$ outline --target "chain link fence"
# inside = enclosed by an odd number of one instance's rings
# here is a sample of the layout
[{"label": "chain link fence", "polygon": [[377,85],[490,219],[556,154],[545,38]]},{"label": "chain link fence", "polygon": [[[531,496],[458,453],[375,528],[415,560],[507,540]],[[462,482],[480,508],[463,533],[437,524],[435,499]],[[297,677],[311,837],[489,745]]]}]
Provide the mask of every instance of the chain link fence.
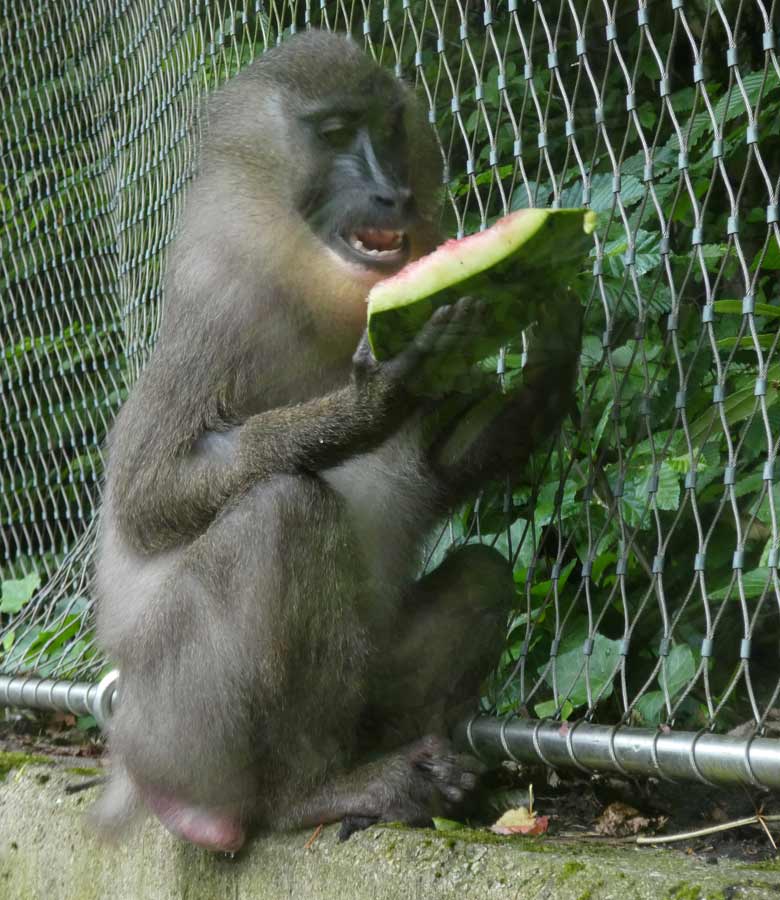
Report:
[{"label": "chain link fence", "polygon": [[[777,7],[758,0],[662,0],[634,5],[578,0],[475,2],[448,0],[230,2],[69,0],[26,5],[4,0],[0,25],[0,163],[2,167],[0,425],[0,662],[6,701],[41,705],[35,684],[12,676],[95,680],[106,668],[90,637],[89,577],[103,438],[153,342],[159,320],[162,264],[194,166],[199,97],[290,33],[313,26],[350,32],[366,51],[417,86],[437,130],[446,167],[445,232],[471,233],[508,211],[530,206],[589,206],[599,215],[585,291],[586,329],[577,393],[579,409],[534,460],[524,488],[490,490],[453,516],[431,550],[431,565],[454,543],[478,540],[496,545],[514,561],[518,606],[479,717],[467,726],[465,738],[481,751],[649,773],[659,769],[665,740],[686,774],[717,778],[730,751],[749,779],[767,782],[780,757],[771,736],[780,714],[780,606],[777,454],[780,441],[780,69]],[[495,359],[499,378],[522,365],[521,335]]]}]

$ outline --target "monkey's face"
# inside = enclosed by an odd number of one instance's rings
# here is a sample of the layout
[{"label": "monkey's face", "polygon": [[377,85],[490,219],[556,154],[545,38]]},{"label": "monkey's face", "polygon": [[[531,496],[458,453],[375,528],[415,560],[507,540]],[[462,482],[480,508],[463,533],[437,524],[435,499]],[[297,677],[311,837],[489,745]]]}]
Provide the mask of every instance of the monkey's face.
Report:
[{"label": "monkey's face", "polygon": [[308,115],[304,123],[310,143],[316,145],[317,170],[299,198],[300,212],[320,239],[349,264],[359,266],[383,278],[397,271],[409,260],[413,234],[418,224],[419,214],[410,181],[403,103],[393,96],[389,109],[370,96],[352,98],[352,102],[329,103]]},{"label": "monkey's face", "polygon": [[[282,103],[293,131],[285,136],[284,144],[295,149],[292,177],[294,182],[292,202],[307,225],[326,246],[353,270],[360,269],[359,280],[373,282],[399,271],[410,259],[430,250],[435,243],[433,221],[439,216],[441,161],[432,131],[410,89],[340,36],[313,34],[290,41],[272,60],[280,73]],[[287,49],[301,51],[306,48],[310,65],[304,76],[284,65],[283,53]]]},{"label": "monkey's face", "polygon": [[342,36],[310,31],[293,38],[259,58],[216,95],[210,107],[208,137],[203,150],[201,179],[203,194],[214,199],[201,205],[204,243],[214,243],[214,212],[222,210],[218,238],[240,262],[252,266],[256,283],[280,285],[277,293],[301,299],[294,307],[309,318],[316,332],[347,360],[365,324],[365,301],[371,286],[435,247],[439,238],[437,225],[441,203],[441,157],[431,128],[412,91]]}]

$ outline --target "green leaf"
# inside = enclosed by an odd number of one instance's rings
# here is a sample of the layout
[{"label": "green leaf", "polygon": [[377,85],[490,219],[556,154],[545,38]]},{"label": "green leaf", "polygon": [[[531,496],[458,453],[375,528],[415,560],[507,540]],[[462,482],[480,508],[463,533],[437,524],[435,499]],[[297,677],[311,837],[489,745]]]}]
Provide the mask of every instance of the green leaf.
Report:
[{"label": "green leaf", "polygon": [[672,649],[662,666],[660,678],[666,680],[666,687],[673,700],[683,691],[695,674],[696,664],[692,650],[688,644],[677,644]]},{"label": "green leaf", "polygon": [[40,576],[34,572],[21,579],[2,582],[2,598],[0,602],[0,613],[13,614],[19,613],[24,606],[31,600],[40,585]]},{"label": "green leaf", "polygon": [[462,823],[451,819],[439,817],[433,817],[432,819],[435,830],[440,831],[452,831],[463,830],[466,826]]},{"label": "green leaf", "polygon": [[[754,350],[756,342],[752,336],[747,336],[740,338],[734,337],[722,338],[715,343],[718,349],[728,350],[737,346],[741,349]],[[767,333],[758,335],[757,345],[763,350],[769,350],[773,345],[776,340],[776,335]]]},{"label": "green leaf", "polygon": [[663,718],[663,712],[665,705],[664,695],[662,691],[652,691],[643,695],[636,703],[634,710],[643,723],[652,724],[659,724]]},{"label": "green leaf", "polygon": [[[661,670],[660,679],[665,679],[668,693],[672,702],[682,693],[696,673],[696,662],[690,646],[686,644],[678,644],[672,649]],[[663,720],[665,707],[665,693],[661,690],[647,692],[637,701],[634,710],[642,722],[649,724],[658,724]]]},{"label": "green leaf", "polygon": [[679,508],[680,498],[680,476],[674,470],[668,461],[664,461],[661,466],[659,474],[658,486],[658,490],[656,494],[656,505],[658,509],[674,511]]},{"label": "green leaf", "polygon": [[[762,261],[761,257],[761,250],[756,254],[751,265],[751,271],[755,271],[759,266],[759,261],[761,270],[776,270],[780,269],[780,247],[775,240],[770,240]],[[763,210],[761,210],[762,216],[763,219]]]},{"label": "green leaf", "polygon": [[75,637],[82,625],[81,617],[77,615],[70,615],[57,627],[40,631],[31,644],[25,658],[31,660],[44,649],[47,656],[62,648]]},{"label": "green leaf", "polygon": [[508,537],[506,528],[501,530],[493,546],[508,559],[512,555],[517,554],[517,562],[521,565],[529,566],[533,553],[533,544],[532,540],[533,530],[525,519],[518,518],[511,524]]},{"label": "green leaf", "polygon": [[[575,708],[584,705],[587,701],[587,688],[585,666],[586,658],[583,653],[583,641],[580,634],[576,634],[563,645],[569,648],[560,653],[554,661],[559,697],[567,699]],[[617,669],[620,656],[620,641],[611,640],[600,634],[596,634],[593,644],[593,650],[589,660],[588,672],[591,692],[597,695],[603,690],[602,699],[612,694],[612,679]],[[543,675],[549,687],[553,687],[553,673],[551,668]],[[542,666],[539,671],[540,675],[547,666]]]},{"label": "green leaf", "polygon": [[[556,481],[546,482],[539,490],[534,509],[535,521],[537,528],[545,525],[557,518],[559,514],[561,518],[566,519],[578,514],[580,507],[576,500],[576,492],[580,486],[574,479],[568,478],[563,486],[562,496],[558,497],[560,484]],[[557,503],[560,498],[560,513],[559,513]]]},{"label": "green leaf", "polygon": [[[761,567],[748,572],[744,572],[742,576],[742,581],[746,599],[752,599],[760,597],[763,593],[771,576],[771,569]],[[729,594],[729,586],[728,584],[710,593],[710,598],[714,600],[725,600]],[[732,600],[739,598],[738,582],[735,578],[730,595]]]},{"label": "green leaf", "polygon": [[[715,312],[722,314],[743,314],[742,304],[741,300],[728,299],[714,302]],[[754,303],[753,313],[757,316],[766,316],[772,318],[780,318],[780,306],[773,306],[768,303]]]},{"label": "green leaf", "polygon": [[[552,588],[553,584],[551,579],[536,583],[531,589],[531,595],[545,597]],[[576,559],[570,561],[561,571],[558,580],[558,585],[559,591],[562,591],[577,561]]]},{"label": "green leaf", "polygon": [[[648,510],[649,490],[653,473],[653,465],[636,466],[633,476],[625,482],[622,500],[624,512],[632,524],[638,524]],[[658,471],[657,489],[654,495],[657,509],[674,511],[679,508],[681,494],[680,487],[680,475],[668,461],[664,461]]]},{"label": "green leaf", "polygon": [[[534,706],[535,713],[538,718],[548,718],[553,716],[556,712],[558,708],[555,702],[551,700],[540,703]],[[560,718],[565,721],[569,718],[574,711],[575,707],[567,700],[563,704],[560,713]]]},{"label": "green leaf", "polygon": [[[611,210],[616,196],[613,190],[614,184],[612,175],[607,173],[600,173],[591,177],[590,208],[598,212],[607,212]],[[639,178],[629,175],[624,175],[620,182],[620,196],[625,206],[630,206],[640,201],[644,195],[646,190]]]},{"label": "green leaf", "polygon": [[[733,426],[748,417],[754,411],[757,401],[754,384],[750,384],[740,388],[727,396],[723,404],[725,416],[729,426]],[[695,447],[700,446],[710,427],[719,416],[714,405],[695,420],[690,427],[691,441]],[[772,382],[780,379],[780,364],[769,367],[767,374],[767,381]],[[767,408],[773,406],[778,398],[778,392],[773,390],[767,393],[765,399]],[[713,427],[717,429],[717,423]]]}]

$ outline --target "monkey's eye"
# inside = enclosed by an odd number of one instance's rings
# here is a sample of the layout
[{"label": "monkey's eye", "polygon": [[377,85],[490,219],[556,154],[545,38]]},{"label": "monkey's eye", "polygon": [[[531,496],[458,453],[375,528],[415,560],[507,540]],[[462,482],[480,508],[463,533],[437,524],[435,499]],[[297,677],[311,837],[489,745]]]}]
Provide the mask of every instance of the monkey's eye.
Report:
[{"label": "monkey's eye", "polygon": [[344,149],[351,143],[354,136],[355,129],[353,124],[341,118],[333,117],[322,120],[319,124],[318,129],[319,136],[335,149]]}]

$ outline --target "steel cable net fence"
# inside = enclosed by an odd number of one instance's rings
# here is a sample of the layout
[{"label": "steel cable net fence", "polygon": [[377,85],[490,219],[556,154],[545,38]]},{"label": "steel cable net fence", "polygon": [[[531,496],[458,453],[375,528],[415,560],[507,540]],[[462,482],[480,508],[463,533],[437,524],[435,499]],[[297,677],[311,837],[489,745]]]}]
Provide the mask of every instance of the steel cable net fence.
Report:
[{"label": "steel cable net fence", "polygon": [[[0,32],[3,193],[0,512],[3,588],[0,624],[3,673],[95,678],[105,666],[91,639],[88,592],[94,516],[101,476],[100,448],[108,426],[153,343],[159,319],[162,263],[195,162],[198,96],[292,33],[310,26],[350,32],[369,53],[416,85],[438,132],[445,166],[446,232],[473,233],[507,211],[534,206],[588,206],[599,215],[588,271],[577,289],[587,313],[576,408],[550,446],[539,451],[519,487],[496,486],[453,515],[429,555],[434,566],[452,544],[478,540],[498,546],[514,563],[518,599],[505,650],[482,703],[485,711],[501,716],[603,723],[616,726],[771,733],[777,715],[780,608],[777,454],[780,437],[780,206],[780,69],[776,10],[759,0],[622,4],[579,0],[483,4],[443,0],[246,3],[134,2],[4,3]],[[498,378],[508,379],[522,366],[525,336],[519,335],[495,360]]]}]

